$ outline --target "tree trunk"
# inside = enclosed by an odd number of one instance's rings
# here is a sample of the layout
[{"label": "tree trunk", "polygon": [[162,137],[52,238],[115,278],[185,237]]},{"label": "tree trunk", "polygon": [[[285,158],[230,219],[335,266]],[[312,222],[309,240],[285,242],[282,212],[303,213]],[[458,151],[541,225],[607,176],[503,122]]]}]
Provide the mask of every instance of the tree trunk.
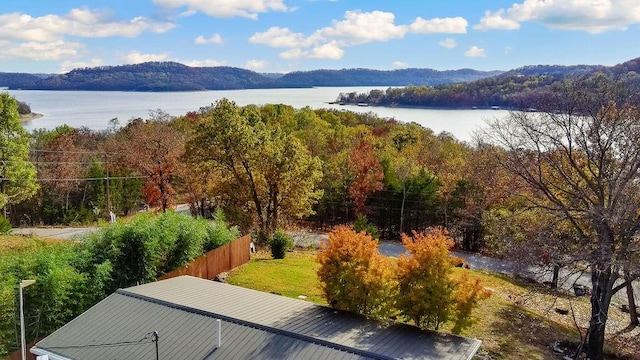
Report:
[{"label": "tree trunk", "polygon": [[625,280],[627,283],[626,290],[627,294],[629,311],[630,319],[630,325],[634,327],[640,324],[636,307],[635,299],[633,289],[633,284],[631,276],[626,271],[625,276]]},{"label": "tree trunk", "polygon": [[553,276],[551,285],[553,289],[558,287],[559,274],[560,268],[561,268],[559,264],[555,263],[554,262],[553,269]]},{"label": "tree trunk", "polygon": [[404,231],[404,214],[406,195],[406,186],[403,182],[403,195],[401,209],[400,220],[400,224],[399,231],[401,235]]},{"label": "tree trunk", "polygon": [[592,306],[591,317],[589,324],[589,329],[587,349],[587,355],[590,360],[603,360],[603,351],[605,336],[605,329],[608,316],[608,312],[612,294],[613,282],[612,269],[608,266],[600,264],[593,264],[591,273],[592,281],[591,308]]}]

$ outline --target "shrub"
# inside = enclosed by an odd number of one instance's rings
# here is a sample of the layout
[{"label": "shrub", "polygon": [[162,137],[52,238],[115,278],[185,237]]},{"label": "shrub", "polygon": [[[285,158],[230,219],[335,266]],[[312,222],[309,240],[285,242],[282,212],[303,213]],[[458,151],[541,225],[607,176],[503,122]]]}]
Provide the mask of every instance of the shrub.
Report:
[{"label": "shrub", "polygon": [[237,229],[227,227],[223,217],[212,222],[202,219],[196,219],[188,215],[171,212],[167,212],[159,215],[139,214],[128,222],[117,222],[88,237],[83,244],[87,253],[87,262],[84,266],[85,271],[92,272],[95,267],[108,262],[113,270],[107,294],[119,288],[153,281],[158,277],[188,263],[205,252],[237,237]]},{"label": "shrub", "polygon": [[61,242],[47,245],[44,241],[29,239],[31,245],[16,250],[0,252],[0,359],[7,352],[15,350],[19,345],[19,328],[16,315],[18,285],[19,281],[25,279],[35,279],[36,283],[24,291],[25,321],[33,326],[26,327],[26,338],[28,342],[54,331],[81,313],[101,299],[96,297],[92,275],[80,272],[74,265],[78,259],[77,244],[73,242]]},{"label": "shrub", "polygon": [[419,327],[438,330],[439,326],[452,319],[454,323],[454,332],[458,333],[471,324],[471,313],[479,301],[488,297],[489,293],[485,290],[479,281],[472,282],[466,276],[457,282],[451,278],[451,271],[457,259],[449,255],[449,250],[453,245],[453,241],[444,229],[436,228],[420,233],[414,232],[412,238],[403,234],[403,243],[409,252],[409,256],[403,255],[398,258],[398,273],[399,291],[396,305],[401,314],[406,318],[413,321]]},{"label": "shrub", "polygon": [[369,222],[368,218],[364,215],[358,215],[353,225],[353,229],[357,232],[361,232],[363,231],[370,235],[374,239],[379,239],[379,234],[378,229],[373,223]]},{"label": "shrub", "polygon": [[293,248],[293,242],[291,238],[285,232],[281,230],[277,230],[272,237],[270,241],[270,246],[272,257],[275,259],[284,259],[287,251]]},{"label": "shrub", "polygon": [[2,216],[0,216],[0,234],[7,234],[11,231],[12,227],[10,221],[4,217]]},{"label": "shrub", "polygon": [[357,232],[346,226],[335,228],[329,235],[329,243],[325,244],[317,256],[317,260],[320,264],[318,274],[326,300],[333,307],[343,310],[351,311],[370,316],[386,318],[392,315],[395,290],[397,286],[394,276],[395,270],[395,264],[389,259],[378,253],[378,242],[369,235],[363,232]]},{"label": "shrub", "polygon": [[402,255],[396,263],[378,253],[378,242],[364,232],[357,232],[343,225],[329,233],[329,243],[323,246],[316,258],[320,265],[318,273],[326,301],[333,307],[370,316],[385,318],[398,313],[406,319],[414,322],[418,327],[436,329],[448,320],[453,322],[453,332],[458,333],[472,323],[472,311],[480,301],[487,298],[490,294],[479,280],[472,281],[464,275],[459,281],[452,278],[451,273],[455,259],[448,254],[453,242],[442,229],[432,229],[423,233],[413,233],[413,237],[403,236],[403,243],[411,255]]},{"label": "shrub", "polygon": [[204,251],[207,252],[226,244],[240,237],[240,232],[236,226],[230,227],[227,224],[223,210],[221,208],[217,208],[213,217],[213,221],[208,222],[206,230],[207,232],[207,238],[204,245]]},{"label": "shrub", "polygon": [[32,111],[31,110],[30,105],[24,102],[19,101],[18,104],[18,112],[20,115],[24,115],[31,114]]}]

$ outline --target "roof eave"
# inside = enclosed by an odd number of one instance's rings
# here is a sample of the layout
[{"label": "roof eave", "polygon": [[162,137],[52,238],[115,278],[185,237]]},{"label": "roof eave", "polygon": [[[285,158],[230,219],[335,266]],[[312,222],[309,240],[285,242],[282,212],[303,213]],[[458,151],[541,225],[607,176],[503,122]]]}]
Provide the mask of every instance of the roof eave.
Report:
[{"label": "roof eave", "polygon": [[73,360],[73,359],[65,357],[37,347],[38,346],[35,346],[30,349],[31,353],[37,356],[48,355],[49,360]]}]

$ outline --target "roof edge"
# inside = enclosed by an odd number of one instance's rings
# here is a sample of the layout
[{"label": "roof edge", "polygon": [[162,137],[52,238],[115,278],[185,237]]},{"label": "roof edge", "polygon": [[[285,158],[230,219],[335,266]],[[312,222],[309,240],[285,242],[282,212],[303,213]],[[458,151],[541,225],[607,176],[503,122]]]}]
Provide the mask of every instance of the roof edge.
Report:
[{"label": "roof edge", "polygon": [[477,353],[480,348],[482,344],[482,341],[478,339],[472,339],[475,340],[475,344],[471,350],[471,353],[467,359],[468,360],[472,360]]},{"label": "roof edge", "polygon": [[33,346],[30,350],[31,353],[37,356],[47,355],[49,358],[49,360],[73,360],[73,359],[65,357],[47,350],[42,349],[36,346]]}]

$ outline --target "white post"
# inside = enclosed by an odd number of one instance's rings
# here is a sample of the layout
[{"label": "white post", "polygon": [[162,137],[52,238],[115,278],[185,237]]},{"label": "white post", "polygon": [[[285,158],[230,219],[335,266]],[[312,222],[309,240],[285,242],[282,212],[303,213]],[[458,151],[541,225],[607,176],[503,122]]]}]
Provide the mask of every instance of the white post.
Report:
[{"label": "white post", "polygon": [[24,314],[24,307],[23,292],[23,288],[24,288],[35,283],[35,280],[22,280],[19,284],[19,291],[20,313],[21,337],[21,359],[26,360],[26,344],[25,335]]},{"label": "white post", "polygon": [[24,316],[23,303],[23,284],[24,283],[20,282],[19,286],[19,290],[20,312],[20,317],[21,339],[21,359],[24,360],[26,359],[26,355],[25,334]]},{"label": "white post", "polygon": [[219,319],[216,320],[217,324],[217,348],[220,348],[221,346],[221,320]]}]

